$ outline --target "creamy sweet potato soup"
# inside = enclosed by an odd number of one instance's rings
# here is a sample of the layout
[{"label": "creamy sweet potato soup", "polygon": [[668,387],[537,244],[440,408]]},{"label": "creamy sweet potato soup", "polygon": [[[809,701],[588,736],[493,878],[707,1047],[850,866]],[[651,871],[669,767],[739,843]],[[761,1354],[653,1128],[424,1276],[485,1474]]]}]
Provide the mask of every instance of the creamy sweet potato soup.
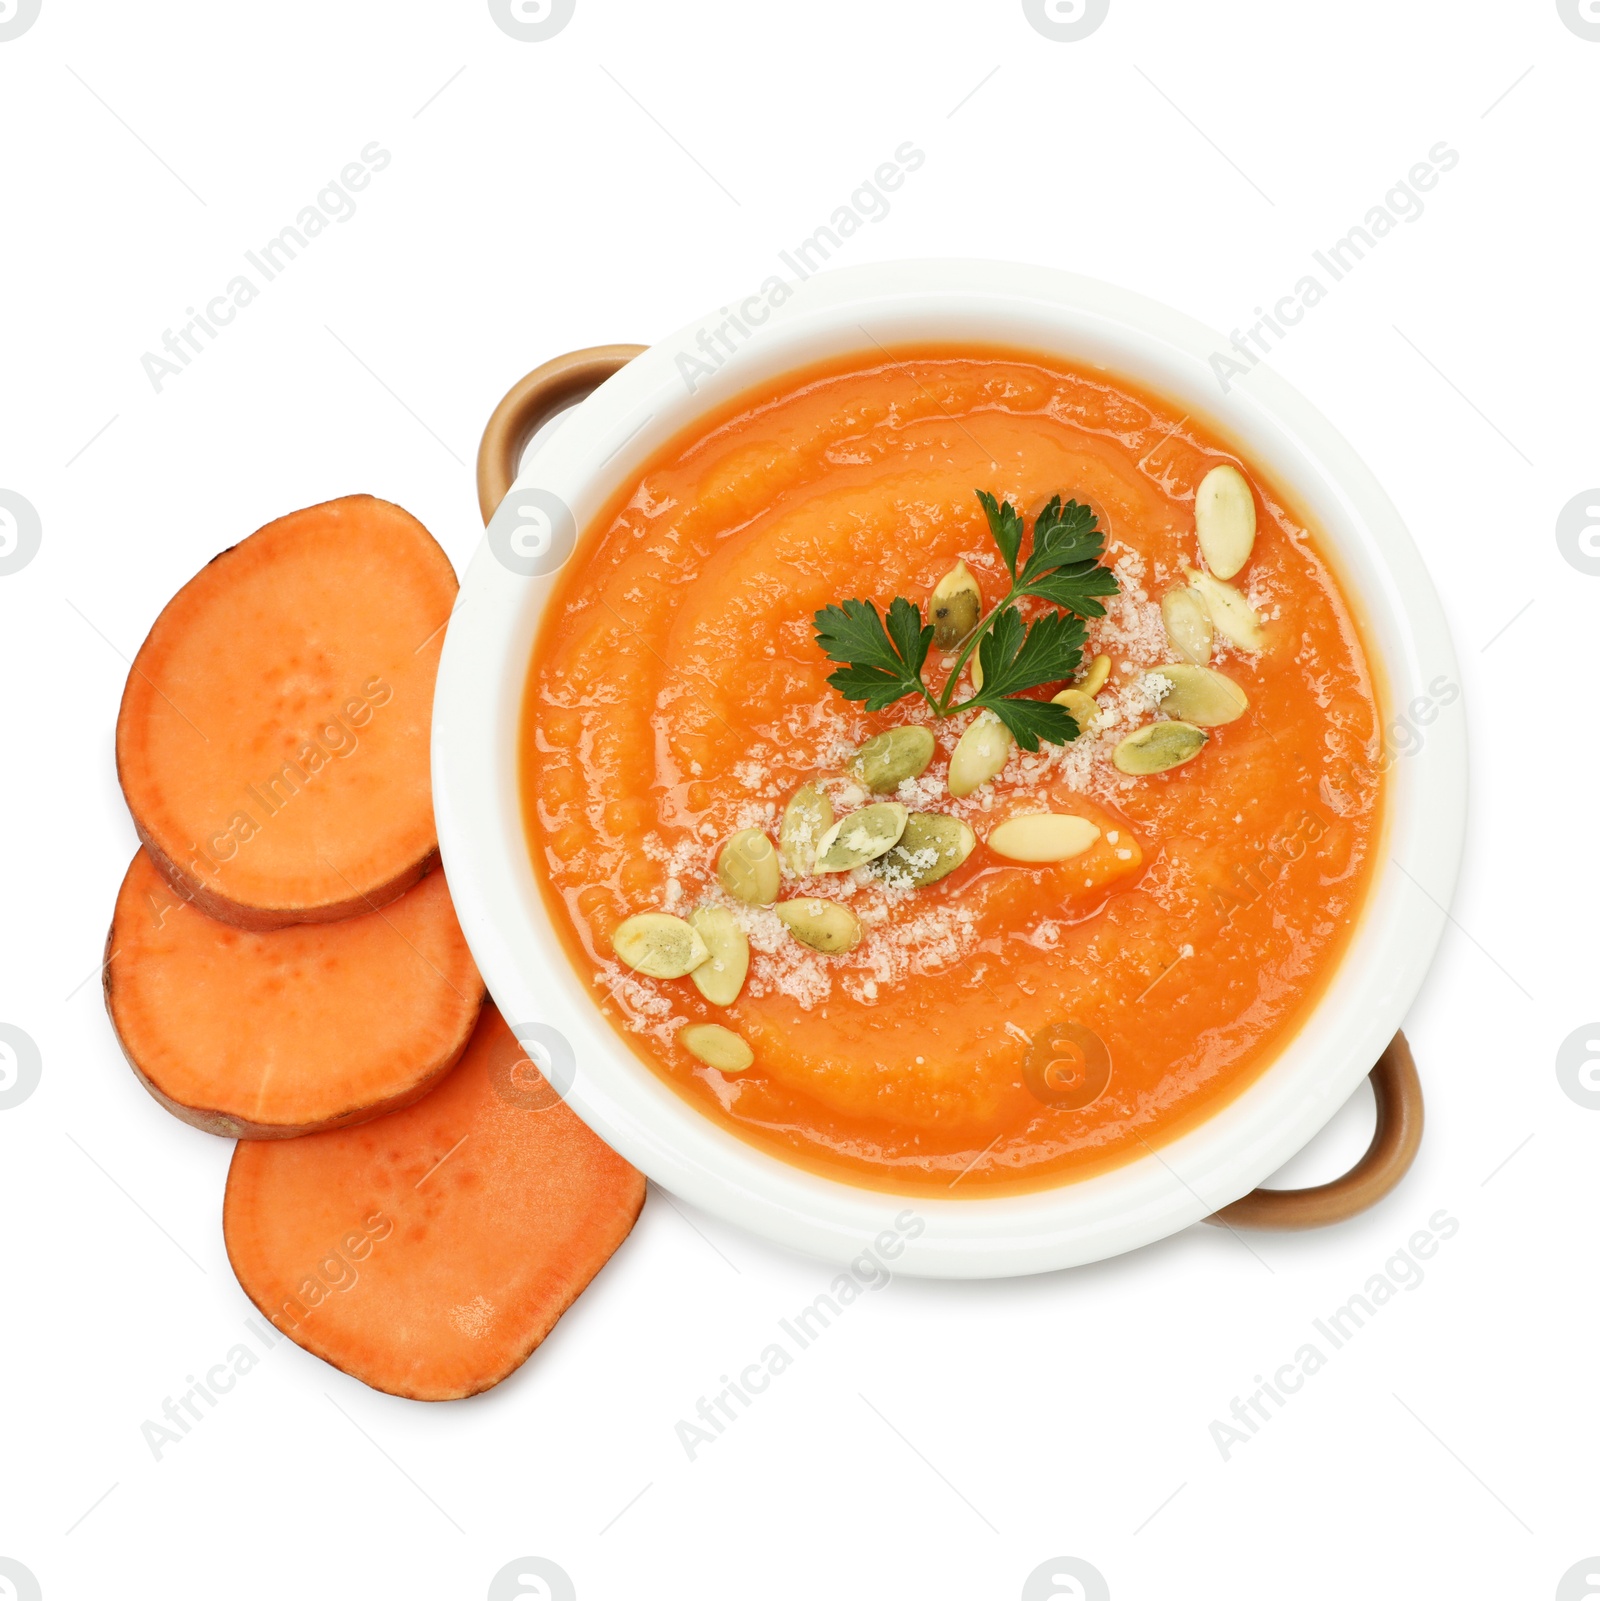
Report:
[{"label": "creamy sweet potato soup", "polygon": [[641,1058],[712,1119],[783,1158],[871,1187],[963,1197],[1060,1183],[1141,1155],[1204,1117],[1258,1074],[1304,1018],[1344,951],[1371,878],[1382,810],[1378,693],[1357,623],[1314,534],[1268,480],[1199,419],[1106,374],[1000,350],[918,347],[821,366],[742,399],[660,453],[586,534],[561,577],[530,664],[521,758],[529,847],[557,924],[601,1011]]}]

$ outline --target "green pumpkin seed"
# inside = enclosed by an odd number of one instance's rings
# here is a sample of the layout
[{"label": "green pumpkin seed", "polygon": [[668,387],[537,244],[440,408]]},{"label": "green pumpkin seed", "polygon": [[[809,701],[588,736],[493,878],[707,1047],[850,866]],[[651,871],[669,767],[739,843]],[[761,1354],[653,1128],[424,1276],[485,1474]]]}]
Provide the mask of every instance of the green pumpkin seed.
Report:
[{"label": "green pumpkin seed", "polygon": [[933,813],[911,813],[898,843],[872,864],[872,871],[896,888],[922,888],[937,882],[961,866],[976,846],[976,836],[968,824],[956,817]]},{"label": "green pumpkin seed", "polygon": [[613,933],[612,942],[614,953],[630,968],[649,977],[664,979],[679,978],[691,972],[707,959],[709,952],[700,934],[687,921],[665,913],[642,913],[626,919]]},{"label": "green pumpkin seed", "polygon": [[970,634],[980,619],[982,607],[981,592],[976,580],[962,559],[937,584],[930,595],[929,614],[935,630],[934,643],[943,650],[956,646]]},{"label": "green pumpkin seed", "polygon": [[1211,659],[1213,642],[1213,624],[1205,601],[1198,591],[1190,587],[1178,587],[1169,591],[1162,599],[1161,608],[1167,638],[1174,652],[1185,661],[1201,666],[1207,665]]},{"label": "green pumpkin seed", "polygon": [[751,905],[768,906],[777,898],[780,879],[778,855],[764,831],[752,828],[743,830],[730,837],[722,848],[717,861],[717,877],[722,888],[729,894]]},{"label": "green pumpkin seed", "polygon": [[862,931],[859,921],[848,908],[836,902],[813,898],[798,898],[777,903],[773,910],[798,940],[823,954],[843,954],[859,943]]},{"label": "green pumpkin seed", "polygon": [[747,1042],[735,1032],[719,1024],[688,1024],[679,1029],[676,1035],[677,1042],[704,1064],[724,1073],[740,1073],[754,1064],[754,1054]]},{"label": "green pumpkin seed", "polygon": [[1138,776],[1160,773],[1184,764],[1200,754],[1208,737],[1202,729],[1186,722],[1170,721],[1146,725],[1120,742],[1113,752],[1113,764],[1123,773]]},{"label": "green pumpkin seed", "polygon": [[967,796],[997,776],[1004,767],[1015,742],[1010,732],[991,711],[984,709],[960,737],[952,755],[947,783],[950,794],[958,798]]},{"label": "green pumpkin seed", "polygon": [[804,877],[812,872],[819,841],[833,823],[833,808],[828,796],[816,784],[805,784],[791,798],[785,810],[780,827],[779,853],[783,870],[791,876]]},{"label": "green pumpkin seed", "polygon": [[886,853],[896,844],[904,830],[909,815],[906,806],[892,802],[880,802],[861,809],[834,823],[818,843],[815,871],[819,873],[843,872],[862,866]]},{"label": "green pumpkin seed", "polygon": [[749,945],[746,935],[731,912],[723,907],[701,907],[691,914],[690,923],[707,948],[708,958],[690,972],[690,977],[705,999],[715,1005],[728,1006],[736,1000],[744,984],[749,964]]},{"label": "green pumpkin seed", "polygon": [[1238,469],[1229,463],[1212,468],[1201,481],[1196,494],[1195,517],[1199,547],[1208,567],[1219,579],[1230,579],[1244,567],[1253,549],[1257,524],[1255,502],[1249,483]]},{"label": "green pumpkin seed", "polygon": [[920,777],[934,757],[935,743],[932,733],[925,727],[911,725],[886,731],[870,738],[856,752],[849,765],[852,773],[873,793],[891,793],[904,779]]},{"label": "green pumpkin seed", "polygon": [[1248,698],[1240,686],[1221,672],[1187,662],[1161,665],[1155,672],[1173,686],[1162,698],[1162,710],[1172,719],[1204,727],[1220,726],[1235,720],[1249,708]]}]

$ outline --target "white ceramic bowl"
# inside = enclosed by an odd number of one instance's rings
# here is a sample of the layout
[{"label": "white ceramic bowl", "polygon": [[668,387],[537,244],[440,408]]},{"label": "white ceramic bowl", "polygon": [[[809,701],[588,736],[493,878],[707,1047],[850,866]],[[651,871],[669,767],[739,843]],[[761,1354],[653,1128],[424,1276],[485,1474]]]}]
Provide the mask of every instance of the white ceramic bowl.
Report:
[{"label": "white ceramic bowl", "polygon": [[[535,884],[521,814],[517,756],[521,702],[535,631],[554,579],[516,576],[484,544],[471,562],[443,652],[433,718],[434,793],[443,859],[464,930],[494,998],[509,1022],[553,1025],[572,1046],[576,1066],[566,1099],[600,1136],[667,1190],[741,1227],[819,1257],[848,1262],[910,1207],[926,1225],[895,1262],[896,1270],[932,1276],[987,1277],[1044,1271],[1101,1259],[1173,1234],[1250,1191],[1309,1141],[1368,1073],[1416,995],[1438,943],[1457,870],[1466,810],[1464,717],[1433,722],[1420,749],[1389,766],[1387,835],[1365,913],[1320,1005],[1260,1077],[1197,1128],[1112,1172],[1018,1197],[914,1200],[860,1188],[789,1165],[724,1131],[655,1076],[615,1035],[566,957]],[[1438,597],[1394,506],[1334,428],[1263,363],[1224,395],[1207,359],[1226,342],[1172,310],[1103,283],[1040,268],[982,262],[910,262],[863,267],[815,276],[691,393],[680,356],[710,364],[696,336],[725,320],[713,315],[650,348],[579,405],[541,444],[517,481],[561,497],[581,529],[658,448],[708,410],[746,389],[833,355],[933,340],[998,344],[1090,363],[1149,387],[1208,420],[1304,508],[1365,622],[1385,680],[1385,725],[1440,678],[1457,683],[1454,653]]]}]

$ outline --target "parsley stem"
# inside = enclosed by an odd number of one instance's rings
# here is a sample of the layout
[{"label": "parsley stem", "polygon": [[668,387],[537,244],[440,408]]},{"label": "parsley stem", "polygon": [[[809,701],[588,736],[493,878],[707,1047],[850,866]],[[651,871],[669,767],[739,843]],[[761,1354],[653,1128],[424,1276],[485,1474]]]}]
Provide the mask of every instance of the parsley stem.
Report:
[{"label": "parsley stem", "polygon": [[929,696],[930,703],[939,717],[951,715],[969,705],[970,700],[951,707],[950,699],[962,669],[998,615],[1015,600],[1021,586],[1015,583],[1004,599],[993,608],[975,627],[960,650],[937,703]]}]

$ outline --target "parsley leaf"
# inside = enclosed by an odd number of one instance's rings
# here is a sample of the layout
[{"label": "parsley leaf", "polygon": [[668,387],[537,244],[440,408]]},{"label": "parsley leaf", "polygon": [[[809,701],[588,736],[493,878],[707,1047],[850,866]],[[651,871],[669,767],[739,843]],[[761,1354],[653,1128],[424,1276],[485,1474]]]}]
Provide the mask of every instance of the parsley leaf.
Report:
[{"label": "parsley leaf", "polygon": [[1035,522],[1033,551],[1021,577],[1026,582],[1052,567],[1073,563],[1098,561],[1104,549],[1104,535],[1098,531],[1097,518],[1091,509],[1073,500],[1063,506],[1058,494],[1042,510]]},{"label": "parsley leaf", "polygon": [[990,630],[980,638],[979,657],[985,689],[992,694],[1006,692],[995,687],[1009,671],[1024,639],[1024,625],[1020,615],[1014,608],[1008,607],[997,615]]},{"label": "parsley leaf", "polygon": [[874,604],[855,599],[819,610],[814,616],[817,642],[829,660],[847,664],[827,680],[845,698],[865,702],[868,710],[877,711],[908,695],[927,694],[920,675],[934,632],[931,625],[924,628],[919,607],[898,596],[890,605],[887,629]]},{"label": "parsley leaf", "polygon": [[1031,753],[1037,751],[1041,740],[1064,745],[1077,737],[1078,725],[1065,708],[1052,702],[1021,698],[1008,698],[994,703],[991,708],[1009,729],[1019,746]]},{"label": "parsley leaf", "polygon": [[1086,636],[1085,624],[1075,616],[1052,612],[1038,618],[1023,637],[1020,614],[1014,608],[1002,613],[979,649],[983,675],[983,689],[976,698],[983,704],[994,706],[997,700],[1041,685],[1065,680],[1078,669]]},{"label": "parsley leaf", "polygon": [[896,597],[891,604],[887,620],[887,630],[901,658],[907,665],[911,674],[920,680],[920,674],[936,631],[931,624],[924,626],[920,608],[902,597]]},{"label": "parsley leaf", "polygon": [[1099,618],[1105,614],[1105,608],[1095,596],[1116,594],[1119,588],[1115,575],[1108,569],[1095,563],[1079,563],[1050,572],[1032,580],[1019,593],[1042,598],[1086,618]]},{"label": "parsley leaf", "polygon": [[986,706],[1000,716],[1024,750],[1036,751],[1040,736],[1061,744],[1077,736],[1077,724],[1063,708],[1020,696],[1022,691],[1065,679],[1078,669],[1086,636],[1085,624],[1077,617],[1056,612],[1039,617],[1026,631],[1015,607],[1002,612],[979,646],[984,688],[964,705]]},{"label": "parsley leaf", "polygon": [[[956,655],[937,699],[921,677],[935,632],[912,601],[896,596],[883,617],[871,601],[851,599],[815,612],[816,642],[829,660],[843,664],[827,680],[840,694],[877,712],[903,698],[921,696],[939,718],[975,706],[993,710],[1025,750],[1036,751],[1041,740],[1064,744],[1077,736],[1078,725],[1064,707],[1029,697],[1027,691],[1064,680],[1078,670],[1086,641],[1085,619],[1105,615],[1098,597],[1118,593],[1118,580],[1101,562],[1106,541],[1092,509],[1055,495],[1034,521],[1031,553],[1019,574],[1018,565],[1026,531],[1021,514],[1011,502],[977,490],[989,529],[1012,580],[1008,593],[975,627]],[[959,705],[950,703],[963,666],[976,648],[984,687]],[[1017,602],[1030,597],[1060,608],[1025,623]]]},{"label": "parsley leaf", "polygon": [[991,492],[980,490],[976,494],[984,509],[992,537],[1014,578],[1023,534],[1023,526],[1019,513],[1009,500],[999,504]]},{"label": "parsley leaf", "polygon": [[857,662],[893,668],[902,665],[886,633],[876,606],[868,601],[849,599],[840,606],[829,606],[813,614],[817,643],[829,660],[848,663]]},{"label": "parsley leaf", "polygon": [[1090,508],[1071,500],[1064,506],[1056,495],[1035,521],[1033,549],[1019,579],[1022,593],[1045,599],[1087,618],[1104,616],[1104,608],[1093,596],[1115,594],[1119,588],[1115,576],[1099,563],[1104,550],[1104,535],[1099,531],[1097,518]]},{"label": "parsley leaf", "polygon": [[868,666],[848,665],[839,669],[829,676],[827,682],[848,700],[864,702],[868,711],[879,711],[901,699],[918,692],[916,685],[909,686],[904,678],[888,671]]}]

